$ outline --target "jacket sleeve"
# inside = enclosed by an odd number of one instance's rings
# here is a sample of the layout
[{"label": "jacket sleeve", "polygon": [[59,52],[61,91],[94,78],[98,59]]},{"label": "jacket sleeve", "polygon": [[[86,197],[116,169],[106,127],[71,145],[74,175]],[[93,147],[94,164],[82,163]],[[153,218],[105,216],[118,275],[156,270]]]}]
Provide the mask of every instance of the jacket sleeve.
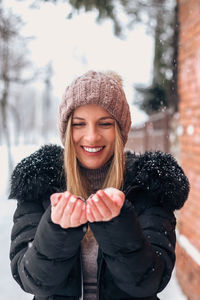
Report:
[{"label": "jacket sleeve", "polygon": [[12,274],[15,279],[25,291],[35,295],[46,296],[52,295],[63,282],[67,280],[70,271],[74,263],[76,263],[78,250],[80,245],[80,242],[84,235],[82,228],[63,229],[58,225],[52,223],[50,219],[50,206],[43,215],[42,215],[39,207],[36,204],[30,203],[28,204],[24,204],[22,209],[20,204],[15,212],[14,221],[14,225],[12,230],[10,254]]},{"label": "jacket sleeve", "polygon": [[[134,206],[126,199],[125,204],[122,209],[120,215],[108,222],[97,222],[90,225],[103,253],[107,268],[107,272],[111,274],[112,279],[117,286],[127,295],[127,299],[133,297],[148,297],[156,294],[162,290],[168,282],[171,276],[175,261],[175,227],[176,221],[173,213],[161,207],[150,207],[143,210],[138,218]],[[140,193],[137,196],[138,200],[148,195]]]},{"label": "jacket sleeve", "polygon": [[[14,224],[12,229],[10,253],[11,264],[11,268],[14,279],[19,283],[24,291],[40,296],[48,296],[53,294],[63,283],[67,281],[70,271],[76,262],[81,240],[84,237],[83,226],[75,228],[64,229],[57,225],[51,221],[51,205],[45,211],[41,203],[42,199],[38,201],[37,185],[31,187],[31,193],[29,193],[29,199],[26,198],[27,194],[24,190],[28,190],[27,185],[34,185],[33,180],[20,179],[20,173],[17,165],[12,177],[10,198],[18,199],[17,208],[14,215]],[[16,189],[15,178],[18,177],[19,187]],[[44,198],[49,197],[48,193],[43,195]]]}]

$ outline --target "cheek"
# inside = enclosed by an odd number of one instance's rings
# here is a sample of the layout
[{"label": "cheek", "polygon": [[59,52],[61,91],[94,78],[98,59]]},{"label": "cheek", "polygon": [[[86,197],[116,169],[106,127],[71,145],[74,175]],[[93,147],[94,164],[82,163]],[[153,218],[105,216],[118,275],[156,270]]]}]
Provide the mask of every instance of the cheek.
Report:
[{"label": "cheek", "polygon": [[115,142],[115,130],[114,129],[110,132],[109,137],[109,139],[112,144],[116,143]]},{"label": "cheek", "polygon": [[110,146],[110,149],[111,147],[113,151],[114,150],[115,142],[115,133],[111,131],[109,134],[108,136],[107,134],[107,140]]},{"label": "cheek", "polygon": [[72,133],[72,139],[75,145],[79,140],[79,136],[78,132],[73,130]]}]

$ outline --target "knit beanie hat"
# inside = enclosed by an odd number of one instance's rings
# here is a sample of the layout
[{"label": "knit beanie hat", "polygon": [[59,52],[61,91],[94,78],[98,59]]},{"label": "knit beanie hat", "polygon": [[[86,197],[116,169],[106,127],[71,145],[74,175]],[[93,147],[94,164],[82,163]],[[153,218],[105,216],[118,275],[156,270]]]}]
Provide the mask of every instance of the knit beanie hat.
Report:
[{"label": "knit beanie hat", "polygon": [[70,115],[77,107],[88,104],[94,104],[98,105],[102,107],[110,113],[115,119],[118,123],[121,133],[124,144],[125,145],[127,141],[128,135],[129,130],[131,125],[131,118],[130,113],[129,106],[127,102],[125,94],[123,90],[119,75],[113,72],[102,73],[102,72],[89,71],[76,79],[66,89],[64,93],[62,101],[59,108],[59,132],[62,143],[65,144],[65,134],[67,125],[67,121]]}]

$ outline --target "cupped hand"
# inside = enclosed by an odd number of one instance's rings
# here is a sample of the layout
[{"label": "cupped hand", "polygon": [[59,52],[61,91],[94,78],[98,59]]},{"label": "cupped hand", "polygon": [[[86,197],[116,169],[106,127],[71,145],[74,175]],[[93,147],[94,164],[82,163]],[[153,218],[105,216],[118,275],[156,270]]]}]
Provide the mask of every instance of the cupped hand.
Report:
[{"label": "cupped hand", "polygon": [[52,194],[50,198],[51,202],[51,218],[53,223],[60,225],[64,229],[72,227],[77,227],[87,222],[86,210],[86,206],[85,203],[76,196],[71,194],[71,193],[67,191],[63,193],[58,193]]},{"label": "cupped hand", "polygon": [[89,221],[89,222],[108,221],[115,217],[119,215],[125,199],[125,196],[123,192],[115,188],[105,188],[107,189],[97,191],[97,193],[89,197],[86,202],[84,202],[74,195],[67,191],[63,193],[58,193],[52,194],[50,198],[51,202],[51,216],[52,222],[59,225],[63,228],[77,227]]},{"label": "cupped hand", "polygon": [[108,188],[106,189],[97,191],[97,193],[93,195],[90,196],[87,200],[87,206],[86,210],[87,216],[87,220],[90,222],[104,221],[108,221],[119,215],[125,199],[125,196],[123,192],[115,188]]}]

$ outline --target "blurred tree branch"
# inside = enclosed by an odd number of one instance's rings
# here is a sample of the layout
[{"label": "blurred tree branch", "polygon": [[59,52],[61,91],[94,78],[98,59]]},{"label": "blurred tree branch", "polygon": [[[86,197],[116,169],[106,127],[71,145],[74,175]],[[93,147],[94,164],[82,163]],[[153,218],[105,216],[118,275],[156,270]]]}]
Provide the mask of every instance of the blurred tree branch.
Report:
[{"label": "blurred tree branch", "polygon": [[[174,111],[178,110],[177,76],[177,64],[178,48],[177,44],[178,38],[178,5],[175,0],[103,0],[69,0],[65,2],[71,5],[71,10],[66,17],[72,18],[76,12],[80,12],[82,9],[86,12],[97,10],[97,20],[98,22],[105,19],[112,19],[114,26],[114,34],[121,38],[124,37],[124,33],[126,28],[132,29],[136,24],[141,23],[146,26],[146,30],[154,38],[154,49],[153,72],[151,85],[147,87],[141,86],[135,86],[138,96],[135,102],[139,107],[143,109],[149,114],[153,113],[158,110],[169,107]],[[128,21],[126,25],[121,25],[119,13],[124,12],[128,18]],[[47,2],[58,3],[62,0],[35,0],[34,3]],[[152,106],[152,105],[155,100],[156,104]]]},{"label": "blurred tree branch", "polygon": [[[4,140],[8,150],[9,168],[11,172],[12,168],[12,162],[10,148],[11,141],[10,140],[10,134],[8,124],[8,109],[13,106],[9,101],[11,86],[18,84],[25,84],[36,78],[36,73],[28,75],[30,76],[28,78],[24,71],[31,67],[31,64],[27,57],[26,40],[20,35],[20,31],[23,25],[23,23],[19,16],[13,14],[11,10],[4,10],[2,3],[0,3],[0,124],[2,141]],[[16,109],[15,111],[15,117],[16,115]]]}]

